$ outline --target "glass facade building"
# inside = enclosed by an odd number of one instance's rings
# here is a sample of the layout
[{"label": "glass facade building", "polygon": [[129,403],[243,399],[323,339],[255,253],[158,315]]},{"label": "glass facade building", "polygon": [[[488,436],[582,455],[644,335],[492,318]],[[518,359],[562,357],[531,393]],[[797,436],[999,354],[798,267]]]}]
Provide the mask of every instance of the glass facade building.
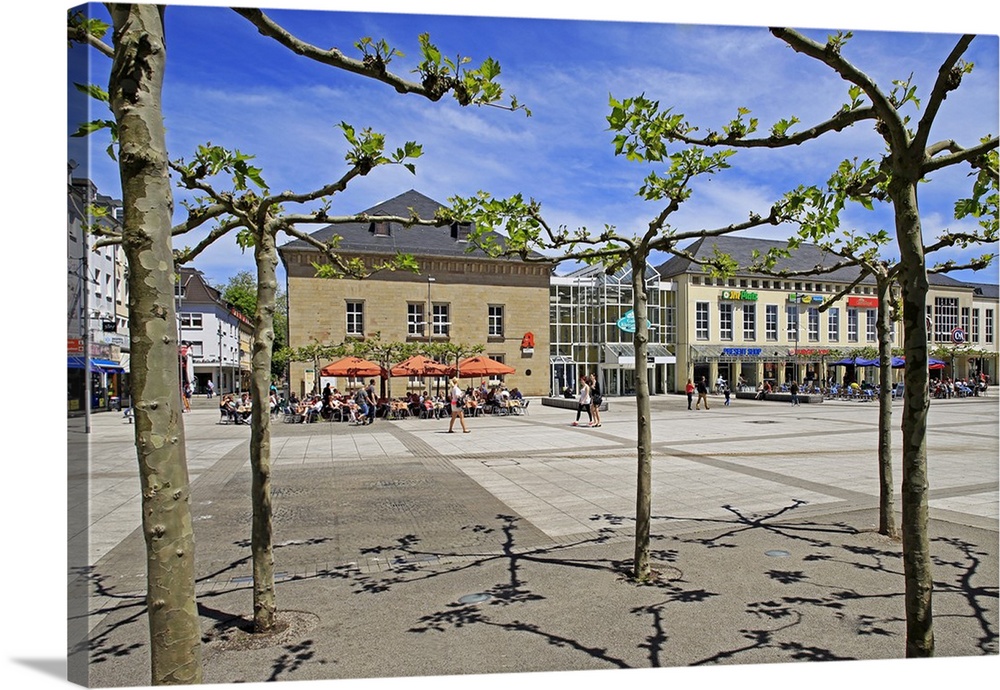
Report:
[{"label": "glass facade building", "polygon": [[[606,396],[633,395],[635,391],[635,358],[629,321],[633,310],[632,270],[624,269],[609,275],[601,266],[588,266],[563,276],[552,276],[550,283],[550,378],[551,394],[556,396],[577,390],[580,375],[595,373]],[[673,389],[675,376],[676,310],[674,283],[663,279],[650,267],[645,276],[649,333],[647,358],[649,386],[652,394],[663,394]]]}]

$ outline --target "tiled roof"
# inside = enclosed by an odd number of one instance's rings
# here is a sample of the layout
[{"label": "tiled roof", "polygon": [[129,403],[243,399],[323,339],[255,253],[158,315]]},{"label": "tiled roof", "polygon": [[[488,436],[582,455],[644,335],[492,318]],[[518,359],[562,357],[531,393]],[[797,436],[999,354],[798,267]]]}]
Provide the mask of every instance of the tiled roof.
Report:
[{"label": "tiled roof", "polygon": [[[357,253],[402,253],[427,256],[486,257],[485,253],[477,248],[471,248],[466,241],[460,241],[452,227],[412,226],[408,228],[396,223],[388,223],[384,233],[375,234],[372,222],[331,225],[321,228],[310,235],[317,240],[325,242],[335,235],[341,236],[339,251],[346,255]],[[385,215],[407,217],[411,215],[411,208],[421,219],[433,219],[438,209],[444,205],[412,189],[361,212],[370,216]],[[279,252],[290,250],[316,251],[311,245],[301,240],[294,240],[281,246]],[[502,245],[504,239],[502,235],[496,234],[497,241]]]},{"label": "tiled roof", "polygon": [[[686,247],[685,251],[700,259],[710,258],[716,247],[719,252],[730,255],[741,267],[752,263],[754,249],[763,254],[772,248],[786,248],[788,242],[745,237],[721,236],[717,237],[700,238]],[[775,267],[776,271],[806,271],[817,267],[832,266],[842,261],[841,257],[826,252],[816,245],[804,243],[790,253],[789,257],[778,261]],[[663,278],[670,278],[685,274],[700,274],[704,272],[703,267],[683,257],[673,256],[656,268]],[[983,294],[996,296],[998,289],[997,285],[962,282],[945,274],[928,274],[928,280],[931,285],[979,288],[983,290]],[[860,269],[851,267],[838,269],[828,273],[817,274],[818,279],[842,283],[849,283],[857,278]],[[763,275],[745,270],[737,270],[736,277],[757,277]],[[862,284],[875,284],[874,278],[867,276],[863,279]]]}]

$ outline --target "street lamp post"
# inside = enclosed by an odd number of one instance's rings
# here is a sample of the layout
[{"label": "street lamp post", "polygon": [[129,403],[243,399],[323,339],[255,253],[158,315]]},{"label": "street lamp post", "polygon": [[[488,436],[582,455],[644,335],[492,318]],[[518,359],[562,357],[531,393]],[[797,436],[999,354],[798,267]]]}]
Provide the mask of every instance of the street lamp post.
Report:
[{"label": "street lamp post", "polygon": [[432,312],[431,289],[432,283],[436,282],[436,279],[432,276],[428,276],[427,281],[427,315],[426,319],[428,344],[430,345],[432,341]]},{"label": "street lamp post", "polygon": [[218,378],[216,384],[217,391],[221,396],[222,390],[222,382],[223,376],[222,369],[223,365],[222,354],[222,323],[220,319],[217,327],[218,335]]},{"label": "street lamp post", "polygon": [[425,320],[427,328],[428,356],[431,356],[430,347],[432,343],[433,332],[432,328],[432,312],[431,289],[432,283],[436,282],[436,279],[432,276],[427,276],[427,312]]}]

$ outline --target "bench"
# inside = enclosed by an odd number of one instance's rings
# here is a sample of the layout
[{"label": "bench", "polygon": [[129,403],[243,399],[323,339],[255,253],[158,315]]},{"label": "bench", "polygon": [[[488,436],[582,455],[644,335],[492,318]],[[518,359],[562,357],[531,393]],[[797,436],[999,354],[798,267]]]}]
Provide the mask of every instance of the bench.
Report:
[{"label": "bench", "polygon": [[[578,409],[579,405],[576,398],[552,397],[541,397],[541,405],[569,409],[574,411]],[[608,400],[604,397],[598,411],[604,412],[608,410]]]},{"label": "bench", "polygon": [[[773,392],[767,394],[764,402],[769,402],[773,401],[778,402],[791,403],[791,393],[785,392]],[[800,403],[822,403],[824,399],[823,394],[809,393],[799,393],[798,398]],[[755,400],[757,392],[746,392],[740,391],[732,394],[738,399],[749,400]]]}]

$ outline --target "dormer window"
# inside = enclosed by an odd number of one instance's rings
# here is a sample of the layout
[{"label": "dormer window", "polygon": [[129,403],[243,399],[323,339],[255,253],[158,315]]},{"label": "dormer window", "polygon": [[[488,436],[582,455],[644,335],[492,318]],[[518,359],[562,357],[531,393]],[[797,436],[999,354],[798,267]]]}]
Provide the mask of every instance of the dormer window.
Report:
[{"label": "dormer window", "polygon": [[376,221],[372,223],[372,232],[375,237],[390,237],[390,230],[389,223],[385,221]]},{"label": "dormer window", "polygon": [[468,236],[471,230],[471,223],[453,223],[451,226],[451,234],[452,238],[460,242],[468,242]]}]

